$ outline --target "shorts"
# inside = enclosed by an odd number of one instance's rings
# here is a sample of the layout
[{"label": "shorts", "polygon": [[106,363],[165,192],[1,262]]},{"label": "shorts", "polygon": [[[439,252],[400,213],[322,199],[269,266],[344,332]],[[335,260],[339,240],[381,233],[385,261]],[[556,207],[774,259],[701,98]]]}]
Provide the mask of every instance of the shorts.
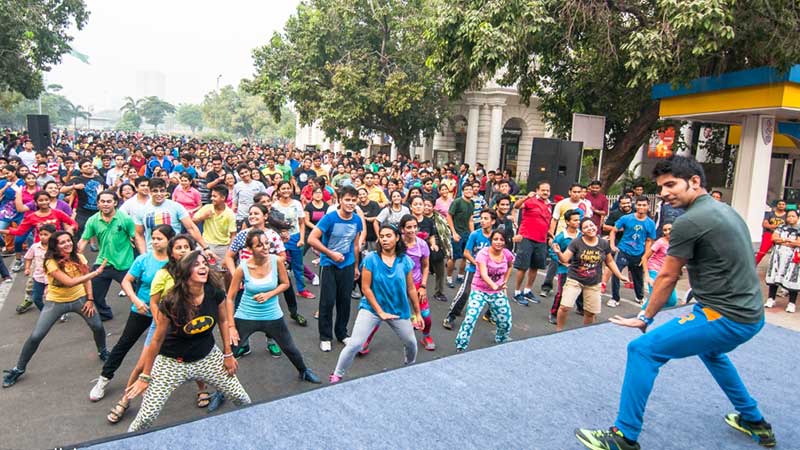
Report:
[{"label": "shorts", "polygon": [[517,250],[513,266],[517,270],[539,269],[545,269],[547,258],[547,245],[543,242],[538,242],[525,238],[517,244]]},{"label": "shorts", "polygon": [[151,324],[148,330],[144,343],[144,347],[145,347],[149,346],[150,342],[151,342],[154,335],[154,333],[156,329],[156,321],[152,320]]},{"label": "shorts", "polygon": [[458,260],[463,258],[463,254],[465,249],[467,239],[462,237],[460,241],[457,242],[453,239],[451,240],[452,244],[452,260]]},{"label": "shorts", "polygon": [[589,285],[585,285],[572,278],[567,278],[562,290],[561,301],[561,306],[569,308],[574,307],[576,300],[583,293],[584,311],[590,313],[597,315],[601,312],[601,289],[600,284]]}]

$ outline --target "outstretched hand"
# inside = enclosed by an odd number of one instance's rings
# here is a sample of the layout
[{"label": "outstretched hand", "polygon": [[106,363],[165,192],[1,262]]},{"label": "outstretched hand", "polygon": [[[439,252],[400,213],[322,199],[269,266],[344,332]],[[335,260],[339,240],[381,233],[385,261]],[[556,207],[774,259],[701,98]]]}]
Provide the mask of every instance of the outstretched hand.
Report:
[{"label": "outstretched hand", "polygon": [[646,323],[639,319],[634,317],[632,318],[627,318],[617,315],[615,315],[608,320],[616,325],[633,328],[637,328],[644,333],[647,327]]}]

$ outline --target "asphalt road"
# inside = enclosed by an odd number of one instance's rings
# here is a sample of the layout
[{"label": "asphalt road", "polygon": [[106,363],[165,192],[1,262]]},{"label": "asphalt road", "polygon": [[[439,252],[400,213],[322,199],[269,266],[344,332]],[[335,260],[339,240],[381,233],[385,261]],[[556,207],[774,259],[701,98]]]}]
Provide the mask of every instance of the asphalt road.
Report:
[{"label": "asphalt road", "polygon": [[[12,388],[0,390],[0,449],[31,449],[54,448],[124,433],[137,412],[140,400],[134,400],[123,420],[114,426],[104,418],[121,395],[127,378],[140,353],[143,339],[133,348],[107,389],[106,398],[96,403],[89,401],[88,394],[100,372],[102,363],[97,357],[90,331],[81,318],[73,314],[66,323],[57,323],[45,339],[29,364],[26,372]],[[318,300],[298,298],[300,312],[308,319],[309,327],[303,328],[289,320],[290,330],[308,365],[325,381],[321,386],[300,381],[294,368],[285,356],[273,358],[268,354],[263,339],[258,335],[251,339],[254,352],[240,360],[238,376],[254,402],[264,402],[313,389],[327,387],[327,376],[334,368],[342,345],[336,342],[331,353],[320,352],[316,321],[312,318]],[[22,315],[16,314],[15,307],[24,295],[24,276],[17,276],[6,297],[0,288],[0,329],[4,330],[0,349],[0,367],[7,369],[13,367],[23,344],[39,316],[35,308]],[[357,358],[345,381],[403,366],[403,346],[387,326],[375,336],[369,356]],[[556,330],[546,319],[553,300],[551,296],[541,303],[524,307],[512,302],[513,320],[512,339],[519,340],[552,333]],[[173,394],[156,423],[160,426],[203,417],[208,413],[195,405],[196,384],[187,382]],[[420,348],[417,364],[455,354],[454,340],[457,328],[449,332],[440,325],[449,304],[431,300],[433,323],[432,335],[438,346],[433,353]],[[127,298],[116,296],[120,288],[113,282],[108,299],[116,317],[105,323],[109,350],[117,340],[128,316],[129,304]],[[481,320],[471,340],[470,350],[494,345],[494,326]],[[632,292],[623,289],[621,306],[613,310],[605,306],[598,320],[605,320],[613,314],[634,314],[639,307],[625,298],[633,298]],[[579,327],[583,318],[572,313],[567,327]],[[217,413],[222,413],[236,407],[227,402]],[[352,300],[351,326],[358,302]],[[315,295],[319,295],[319,286],[308,286]],[[456,291],[448,289],[445,294],[452,298]],[[541,275],[534,286],[538,288],[542,279]],[[309,414],[313,414],[313,405],[309,405]]]}]

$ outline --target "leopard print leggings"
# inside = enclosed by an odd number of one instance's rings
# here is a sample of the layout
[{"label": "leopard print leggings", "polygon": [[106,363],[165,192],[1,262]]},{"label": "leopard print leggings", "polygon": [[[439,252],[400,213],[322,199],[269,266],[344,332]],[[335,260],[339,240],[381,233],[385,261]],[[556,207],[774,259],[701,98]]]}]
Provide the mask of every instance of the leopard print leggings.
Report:
[{"label": "leopard print leggings", "polygon": [[172,392],[185,382],[192,380],[203,381],[213,386],[220,391],[237,406],[250,404],[251,400],[236,376],[229,376],[224,369],[222,352],[215,346],[207,356],[200,360],[191,363],[179,362],[175,359],[159,355],[156,358],[151,375],[152,379],[149,386],[145,392],[142,404],[135,419],[129,427],[128,432],[137,431],[148,428],[158,417],[164,405]]}]

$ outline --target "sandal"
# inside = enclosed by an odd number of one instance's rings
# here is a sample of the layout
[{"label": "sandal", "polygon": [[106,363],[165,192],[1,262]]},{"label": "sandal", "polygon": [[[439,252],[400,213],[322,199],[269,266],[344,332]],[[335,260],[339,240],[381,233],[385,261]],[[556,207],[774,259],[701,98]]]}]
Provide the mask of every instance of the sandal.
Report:
[{"label": "sandal", "polygon": [[209,392],[205,391],[199,391],[197,394],[197,407],[200,408],[204,408],[208,406],[210,402],[211,398]]},{"label": "sandal", "polygon": [[119,422],[122,418],[129,407],[129,403],[124,403],[122,399],[116,403],[116,404],[110,411],[106,418],[110,423],[115,424]]}]

